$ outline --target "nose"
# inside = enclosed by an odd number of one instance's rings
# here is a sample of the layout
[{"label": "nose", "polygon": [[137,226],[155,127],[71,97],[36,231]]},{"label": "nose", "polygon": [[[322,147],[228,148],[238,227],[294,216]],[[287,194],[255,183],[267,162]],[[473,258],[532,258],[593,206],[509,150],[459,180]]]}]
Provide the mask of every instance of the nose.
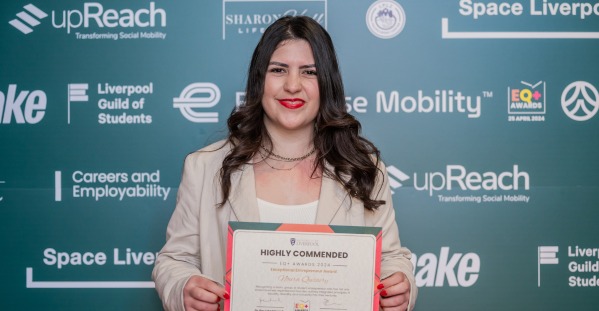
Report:
[{"label": "nose", "polygon": [[300,91],[301,89],[301,81],[298,73],[291,73],[287,76],[284,87],[286,91],[290,93],[296,93]]}]

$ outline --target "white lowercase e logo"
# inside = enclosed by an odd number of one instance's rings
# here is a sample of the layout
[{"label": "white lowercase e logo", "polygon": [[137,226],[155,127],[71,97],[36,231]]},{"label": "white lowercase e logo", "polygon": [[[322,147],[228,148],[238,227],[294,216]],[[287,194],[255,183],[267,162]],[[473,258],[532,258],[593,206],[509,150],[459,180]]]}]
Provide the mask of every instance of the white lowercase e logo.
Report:
[{"label": "white lowercase e logo", "polygon": [[588,82],[582,81],[577,81],[568,85],[564,90],[561,97],[561,102],[564,113],[573,120],[578,121],[586,121],[593,117],[599,109],[599,94],[596,88]]},{"label": "white lowercase e logo", "polygon": [[[193,83],[184,88],[179,97],[173,98],[173,107],[180,109],[183,116],[191,122],[200,123],[214,123],[218,122],[218,112],[198,112],[193,109],[196,108],[210,108],[215,106],[220,100],[221,95],[218,86],[212,83]],[[196,96],[198,95],[205,95],[203,96]]]},{"label": "white lowercase e logo", "polygon": [[23,33],[28,34],[34,30],[30,27],[34,27],[40,24],[40,23],[35,17],[39,19],[44,19],[48,15],[32,4],[29,4],[23,7],[28,12],[22,11],[15,15],[22,20],[17,19],[13,19],[8,23]]}]

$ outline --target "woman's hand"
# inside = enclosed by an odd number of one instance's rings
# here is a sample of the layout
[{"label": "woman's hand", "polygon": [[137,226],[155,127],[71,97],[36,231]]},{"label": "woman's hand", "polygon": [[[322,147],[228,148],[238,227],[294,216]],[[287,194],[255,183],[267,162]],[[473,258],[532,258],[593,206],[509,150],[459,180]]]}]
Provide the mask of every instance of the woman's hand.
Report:
[{"label": "woman's hand", "polygon": [[221,299],[228,299],[229,295],[224,288],[212,281],[199,276],[192,276],[187,282],[184,287],[183,292],[184,306],[186,311],[213,311],[220,310],[218,303]]},{"label": "woman's hand", "polygon": [[380,292],[380,302],[381,310],[388,311],[403,311],[407,310],[410,296],[410,284],[404,273],[400,272],[397,272],[380,282],[384,286]]}]

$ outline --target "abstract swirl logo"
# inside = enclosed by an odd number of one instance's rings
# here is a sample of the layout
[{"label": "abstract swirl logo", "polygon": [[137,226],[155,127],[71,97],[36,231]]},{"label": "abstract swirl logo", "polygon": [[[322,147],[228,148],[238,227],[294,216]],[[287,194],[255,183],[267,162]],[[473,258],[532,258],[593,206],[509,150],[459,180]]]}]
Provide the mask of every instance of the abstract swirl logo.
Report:
[{"label": "abstract swirl logo", "polygon": [[586,121],[593,117],[599,109],[599,94],[596,88],[588,82],[582,81],[577,81],[568,85],[563,92],[561,98],[562,109],[567,116],[576,121]]},{"label": "abstract swirl logo", "polygon": [[173,99],[173,107],[180,109],[183,116],[191,122],[200,123],[213,123],[218,122],[218,112],[201,112],[193,110],[195,109],[204,109],[214,107],[219,101],[221,97],[220,89],[214,83],[193,83],[184,88],[179,97]]},{"label": "abstract swirl logo", "polygon": [[398,3],[392,0],[378,0],[371,5],[368,10],[366,16],[366,23],[370,32],[377,37],[384,39],[389,39],[398,35],[404,28],[406,19],[404,10]]}]

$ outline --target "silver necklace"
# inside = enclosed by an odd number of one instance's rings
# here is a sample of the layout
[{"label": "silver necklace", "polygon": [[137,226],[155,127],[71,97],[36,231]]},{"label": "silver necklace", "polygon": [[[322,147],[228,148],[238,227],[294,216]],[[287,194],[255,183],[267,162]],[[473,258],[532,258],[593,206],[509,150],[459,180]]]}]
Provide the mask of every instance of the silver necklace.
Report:
[{"label": "silver necklace", "polygon": [[299,165],[302,161],[300,160],[290,168],[278,168],[274,166],[271,165],[267,160],[268,156],[266,156],[260,152],[259,152],[262,158],[262,160],[266,165],[275,170],[284,171],[289,171],[293,169]]},{"label": "silver necklace", "polygon": [[306,154],[302,156],[293,158],[285,157],[276,154],[262,145],[260,147],[265,151],[268,153],[267,157],[271,155],[275,158],[281,161],[290,162],[300,161],[305,159],[311,155],[315,152],[315,148],[314,148]]}]

